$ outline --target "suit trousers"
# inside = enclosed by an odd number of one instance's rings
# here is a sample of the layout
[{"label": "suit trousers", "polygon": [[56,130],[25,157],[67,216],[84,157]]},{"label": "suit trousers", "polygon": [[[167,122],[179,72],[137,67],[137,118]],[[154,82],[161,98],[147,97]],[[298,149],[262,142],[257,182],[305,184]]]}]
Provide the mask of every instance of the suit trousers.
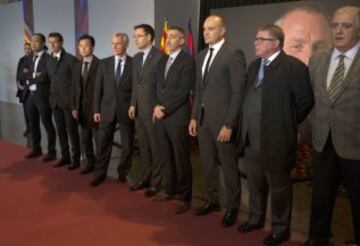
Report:
[{"label": "suit trousers", "polygon": [[[84,146],[85,156],[86,156],[87,164],[85,164],[89,167],[95,166],[96,160],[97,155],[98,157],[99,149],[99,144],[98,146],[99,141],[99,137],[98,128],[89,126],[81,125],[81,131],[80,129],[81,139],[82,145]],[[95,150],[96,152],[94,154],[94,144],[95,146]]]},{"label": "suit trousers", "polygon": [[329,134],[326,144],[322,152],[313,151],[313,158],[314,165],[313,188],[311,210],[310,233],[311,238],[316,241],[323,241],[327,242],[332,236],[331,229],[332,216],[337,193],[337,189],[341,180],[343,179],[349,195],[352,213],[355,236],[358,244],[360,243],[360,164],[360,160],[350,160],[341,158],[335,151],[331,138],[331,134]]},{"label": "suit trousers", "polygon": [[35,151],[41,149],[41,137],[40,122],[40,118],[45,130],[47,135],[48,143],[48,153],[51,154],[57,153],[55,148],[56,144],[56,133],[55,128],[52,121],[52,112],[50,106],[49,101],[37,95],[37,91],[33,92],[30,92],[29,96],[26,103],[28,113],[29,113],[31,129],[32,137],[33,142],[32,147]]},{"label": "suit trousers", "polygon": [[80,142],[77,124],[75,119],[73,117],[70,110],[63,110],[56,106],[53,111],[56,127],[61,149],[62,159],[66,160],[70,160],[70,156],[68,139],[70,136],[71,146],[72,158],[72,162],[78,164],[80,163],[80,154],[81,156]]},{"label": "suit trousers", "polygon": [[167,124],[160,120],[155,123],[157,133],[159,142],[162,173],[162,186],[166,193],[172,195],[179,191],[182,201],[191,201],[192,195],[192,169],[190,157],[191,145],[191,140],[186,126],[182,126]]},{"label": "suit trousers", "polygon": [[118,175],[125,177],[129,172],[131,168],[131,163],[133,151],[134,133],[134,123],[124,124],[120,123],[115,119],[111,122],[100,122],[99,127],[99,155],[97,156],[96,169],[97,176],[101,176],[106,175],[108,168],[111,156],[113,139],[116,128],[117,122],[119,127],[122,148],[121,149],[121,154],[119,164],[117,168]]},{"label": "suit trousers", "polygon": [[145,182],[150,182],[151,186],[157,189],[161,189],[161,169],[159,157],[159,145],[156,132],[155,126],[152,120],[145,120],[138,117],[135,120],[135,125],[138,136],[140,155],[140,168],[138,176],[140,181]]},{"label": "suit trousers", "polygon": [[205,113],[204,112],[202,122],[199,128],[199,135],[198,137],[199,141],[200,155],[204,174],[207,197],[207,202],[214,203],[218,203],[219,189],[219,167],[221,166],[223,170],[226,192],[226,210],[238,210],[240,203],[241,187],[236,146],[234,142],[232,141],[224,143],[217,141],[219,130],[211,128]]},{"label": "suit trousers", "polygon": [[261,224],[265,222],[268,195],[269,189],[271,196],[271,215],[272,233],[278,234],[279,233],[284,233],[290,231],[293,190],[292,192],[291,171],[286,169],[282,172],[269,170],[266,166],[269,162],[274,161],[261,156],[258,151],[254,150],[249,145],[245,147],[244,153],[245,171],[246,169],[249,191],[249,215],[248,222],[252,224]]}]

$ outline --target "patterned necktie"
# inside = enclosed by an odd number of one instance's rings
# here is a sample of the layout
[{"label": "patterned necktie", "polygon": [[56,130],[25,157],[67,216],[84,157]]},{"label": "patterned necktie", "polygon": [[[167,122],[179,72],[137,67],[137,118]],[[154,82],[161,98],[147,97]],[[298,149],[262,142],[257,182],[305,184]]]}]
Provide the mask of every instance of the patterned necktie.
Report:
[{"label": "patterned necktie", "polygon": [[174,59],[172,59],[174,58],[170,56],[169,55],[168,60],[166,64],[165,71],[165,77],[164,78],[166,79],[168,72],[172,64]]},{"label": "patterned necktie", "polygon": [[209,56],[207,60],[204,72],[202,82],[204,83],[202,84],[206,84],[203,82],[205,82],[207,78],[208,72],[210,65],[210,61],[211,61],[214,49],[215,48],[209,48],[210,52]]},{"label": "patterned necktie", "polygon": [[334,101],[340,90],[342,83],[344,79],[345,68],[344,61],[345,56],[342,54],[338,56],[339,60],[339,62],[337,67],[330,82],[330,84],[327,91],[331,102],[335,102]]},{"label": "patterned necktie", "polygon": [[262,59],[258,73],[257,79],[255,87],[256,88],[260,87],[262,84],[264,76],[264,69],[268,62],[268,60],[266,59]]},{"label": "patterned necktie", "polygon": [[89,62],[85,61],[83,64],[83,73],[82,75],[84,83],[87,79],[88,75],[88,68]]}]

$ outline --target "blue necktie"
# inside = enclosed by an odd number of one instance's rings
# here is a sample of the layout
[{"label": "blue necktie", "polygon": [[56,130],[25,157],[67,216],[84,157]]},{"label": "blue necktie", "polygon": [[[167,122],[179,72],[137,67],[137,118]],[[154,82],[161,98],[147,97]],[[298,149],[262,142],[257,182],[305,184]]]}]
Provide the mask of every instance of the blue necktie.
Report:
[{"label": "blue necktie", "polygon": [[262,59],[261,62],[260,67],[258,73],[257,79],[255,87],[257,88],[261,86],[262,84],[262,83],[264,76],[264,69],[267,64],[268,60],[266,59]]}]

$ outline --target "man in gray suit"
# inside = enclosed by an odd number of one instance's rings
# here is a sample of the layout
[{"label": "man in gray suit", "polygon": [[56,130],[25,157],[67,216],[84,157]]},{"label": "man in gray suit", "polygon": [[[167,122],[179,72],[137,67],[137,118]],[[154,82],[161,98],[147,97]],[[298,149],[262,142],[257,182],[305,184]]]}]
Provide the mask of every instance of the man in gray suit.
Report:
[{"label": "man in gray suit", "polygon": [[232,225],[236,222],[238,209],[240,202],[240,180],[235,143],[235,133],[238,123],[240,104],[245,83],[246,64],[244,55],[242,51],[231,46],[224,38],[226,27],[222,16],[213,15],[208,17],[204,23],[204,38],[209,47],[200,52],[196,58],[196,87],[194,97],[194,101],[189,129],[190,136],[197,136],[199,133],[199,140],[200,154],[205,178],[207,199],[206,203],[202,206],[194,210],[194,215],[204,215],[220,209],[218,200],[219,168],[222,167],[223,171],[226,190],[226,211],[221,224],[224,228]]},{"label": "man in gray suit", "polygon": [[159,192],[161,184],[161,170],[158,149],[158,143],[154,124],[152,120],[153,114],[153,110],[156,104],[155,77],[156,70],[158,69],[159,61],[163,58],[163,53],[152,45],[155,36],[154,29],[149,25],[145,24],[141,24],[134,27],[134,36],[136,47],[142,50],[133,57],[133,84],[131,102],[128,113],[130,118],[135,120],[136,131],[138,135],[140,154],[141,169],[139,174],[138,181],[129,187],[130,191],[138,190],[150,186],[145,192],[146,196],[150,197],[155,195]]},{"label": "man in gray suit", "polygon": [[284,34],[281,28],[275,25],[267,25],[259,28],[254,42],[255,54],[258,58],[251,63],[248,69],[246,94],[242,110],[241,135],[241,146],[244,150],[244,158],[249,187],[249,219],[238,227],[239,231],[243,233],[261,229],[264,225],[266,214],[267,201],[269,190],[271,195],[271,232],[264,240],[264,245],[277,245],[289,239],[290,233],[292,202],[292,194],[291,171],[296,162],[297,144],[297,127],[306,118],[312,107],[314,102],[308,69],[299,59],[286,55],[282,49],[284,42]]},{"label": "man in gray suit", "polygon": [[310,118],[312,129],[312,142],[314,150],[313,160],[314,164],[313,189],[311,212],[310,235],[304,245],[329,245],[329,240],[332,236],[331,229],[332,214],[336,198],[336,191],[342,176],[350,197],[350,202],[352,211],[355,236],[358,244],[360,243],[360,143],[360,53],[360,7],[345,6],[336,10],[333,16],[332,23],[333,49],[313,55],[309,64],[310,71],[315,97],[315,106]]},{"label": "man in gray suit", "polygon": [[185,212],[190,209],[190,204],[192,196],[192,170],[190,158],[190,136],[188,135],[187,128],[190,118],[190,106],[189,97],[195,81],[195,63],[193,58],[181,50],[185,42],[185,34],[183,29],[179,27],[172,27],[168,29],[166,45],[169,51],[169,56],[162,59],[158,70],[156,74],[156,88],[158,101],[154,111],[154,116],[157,134],[158,134],[163,174],[162,176],[164,193],[159,192],[155,200],[169,200],[173,194],[175,194],[177,188],[182,200],[175,209],[175,213],[179,214]]}]

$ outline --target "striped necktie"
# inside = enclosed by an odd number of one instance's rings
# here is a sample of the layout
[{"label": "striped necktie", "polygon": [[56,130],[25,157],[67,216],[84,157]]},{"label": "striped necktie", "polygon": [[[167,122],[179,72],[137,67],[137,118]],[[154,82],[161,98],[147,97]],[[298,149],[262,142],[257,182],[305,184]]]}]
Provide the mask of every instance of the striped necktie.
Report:
[{"label": "striped necktie", "polygon": [[342,54],[338,56],[339,60],[338,66],[337,67],[330,82],[330,84],[327,91],[331,102],[335,102],[334,101],[340,90],[342,83],[344,79],[345,70],[344,61],[345,55]]}]

